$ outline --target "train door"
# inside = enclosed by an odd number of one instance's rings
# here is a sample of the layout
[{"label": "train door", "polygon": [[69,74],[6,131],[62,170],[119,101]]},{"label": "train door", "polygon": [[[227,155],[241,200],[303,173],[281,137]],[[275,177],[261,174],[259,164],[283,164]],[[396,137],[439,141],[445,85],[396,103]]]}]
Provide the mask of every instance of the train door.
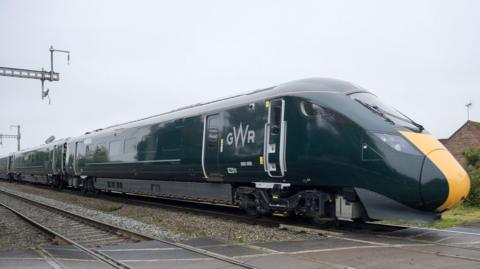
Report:
[{"label": "train door", "polygon": [[265,170],[270,177],[283,177],[287,169],[285,160],[286,138],[286,133],[287,123],[284,119],[285,111],[285,99],[275,99],[269,101],[268,110],[267,122],[265,125],[265,133],[264,154],[265,158],[264,165]]},{"label": "train door", "polygon": [[12,172],[13,159],[13,155],[12,155],[8,157],[7,162],[7,175]]},{"label": "train door", "polygon": [[221,145],[220,145],[222,134],[222,123],[220,114],[213,114],[207,116],[204,123],[204,139],[202,149],[202,166],[204,175],[208,181],[219,181],[223,180],[223,174],[221,169],[219,165],[220,149]]},{"label": "train door", "polygon": [[52,171],[50,172],[53,174],[55,174],[55,147],[51,148],[48,148],[49,152],[49,158],[48,162],[49,166],[46,168]]},{"label": "train door", "polygon": [[85,146],[83,142],[76,142],[75,149],[74,165],[74,169],[75,175],[78,175],[82,173],[83,171],[83,169],[81,169],[81,165],[80,162],[83,157],[85,154]]},{"label": "train door", "polygon": [[56,145],[54,145],[53,150],[52,167],[53,172],[54,174],[58,174],[59,172],[59,161],[61,160],[61,156],[59,156],[59,152],[60,144]]}]

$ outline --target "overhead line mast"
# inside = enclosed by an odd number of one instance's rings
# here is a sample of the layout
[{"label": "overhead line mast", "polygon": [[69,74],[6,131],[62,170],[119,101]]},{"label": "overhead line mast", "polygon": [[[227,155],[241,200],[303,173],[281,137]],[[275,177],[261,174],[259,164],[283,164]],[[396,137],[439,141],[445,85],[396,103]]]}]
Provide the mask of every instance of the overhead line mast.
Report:
[{"label": "overhead line mast", "polygon": [[42,68],[42,70],[36,70],[24,69],[5,67],[0,67],[0,76],[5,76],[12,77],[33,79],[37,79],[41,81],[41,93],[42,101],[46,97],[48,97],[50,103],[49,91],[48,87],[45,91],[44,81],[59,81],[60,77],[60,73],[54,72],[54,52],[67,53],[67,61],[69,65],[70,59],[70,51],[54,49],[51,45],[49,49],[50,53],[50,63],[51,67],[50,71],[47,71]]},{"label": "overhead line mast", "polygon": [[5,139],[16,139],[17,141],[17,151],[20,151],[21,148],[20,147],[21,134],[20,131],[20,125],[12,125],[9,127],[16,127],[17,129],[17,135],[6,134],[0,134],[0,145],[2,145],[2,140]]}]

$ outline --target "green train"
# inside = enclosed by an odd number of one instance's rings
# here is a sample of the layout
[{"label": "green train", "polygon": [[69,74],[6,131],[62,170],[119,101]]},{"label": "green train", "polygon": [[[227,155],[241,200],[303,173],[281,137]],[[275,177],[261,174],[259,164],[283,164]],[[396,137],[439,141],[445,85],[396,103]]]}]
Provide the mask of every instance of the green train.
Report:
[{"label": "green train", "polygon": [[312,78],[295,81],[268,88],[210,102],[193,105],[155,116],[86,133],[77,137],[59,140],[31,149],[25,150],[0,158],[0,176],[12,180],[28,181],[55,186],[77,188],[87,191],[106,191],[148,195],[239,206],[251,214],[267,214],[309,217],[320,222],[339,219],[366,220],[409,220],[429,222],[439,219],[442,212],[458,205],[470,192],[470,179],[465,171],[439,141],[427,132],[422,126],[398,111],[384,104],[372,93],[352,83],[333,79]]}]

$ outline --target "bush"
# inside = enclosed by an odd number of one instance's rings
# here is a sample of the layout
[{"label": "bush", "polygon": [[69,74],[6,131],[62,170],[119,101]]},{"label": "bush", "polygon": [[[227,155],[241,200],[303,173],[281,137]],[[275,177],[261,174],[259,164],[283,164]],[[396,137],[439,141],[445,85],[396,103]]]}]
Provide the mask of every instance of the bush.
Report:
[{"label": "bush", "polygon": [[463,153],[464,156],[467,162],[467,165],[472,166],[477,168],[480,163],[480,148],[467,148]]},{"label": "bush", "polygon": [[474,169],[470,171],[469,172],[469,173],[471,181],[471,188],[470,193],[465,202],[465,205],[474,206],[480,207],[480,169]]},{"label": "bush", "polygon": [[464,204],[474,206],[480,206],[480,167],[479,169],[480,163],[480,148],[469,148],[464,151],[463,154],[466,160],[468,167],[467,169],[469,173],[471,181],[471,188],[469,196]]}]

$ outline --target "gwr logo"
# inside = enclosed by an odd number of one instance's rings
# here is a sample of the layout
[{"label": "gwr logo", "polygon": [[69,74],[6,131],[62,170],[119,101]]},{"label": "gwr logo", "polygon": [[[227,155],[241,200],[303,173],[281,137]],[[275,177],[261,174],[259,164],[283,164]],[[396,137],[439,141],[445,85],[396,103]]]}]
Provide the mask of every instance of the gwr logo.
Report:
[{"label": "gwr logo", "polygon": [[241,141],[242,148],[244,145],[245,147],[245,143],[254,143],[255,141],[255,131],[253,130],[249,130],[249,125],[247,124],[243,130],[242,123],[240,123],[238,130],[234,125],[233,130],[233,132],[229,132],[226,137],[226,141],[228,145],[232,146],[234,142],[235,143],[235,147],[238,147],[238,143]]}]

